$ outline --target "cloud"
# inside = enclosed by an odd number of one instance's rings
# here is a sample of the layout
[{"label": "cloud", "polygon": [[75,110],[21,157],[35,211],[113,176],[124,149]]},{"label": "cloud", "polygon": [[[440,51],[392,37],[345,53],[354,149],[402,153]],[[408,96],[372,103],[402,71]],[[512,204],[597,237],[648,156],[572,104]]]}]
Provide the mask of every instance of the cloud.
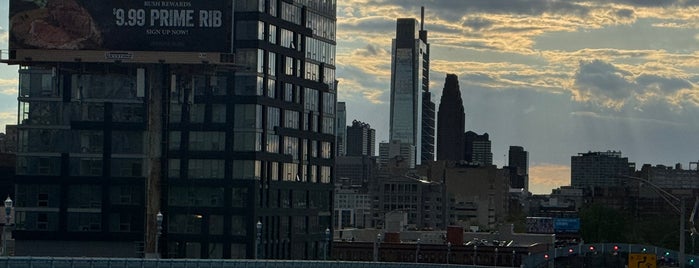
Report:
[{"label": "cloud", "polygon": [[570,166],[564,165],[541,163],[543,164],[534,165],[529,168],[529,188],[530,192],[538,194],[551,194],[550,189],[559,188],[557,187],[570,185]]},{"label": "cloud", "polygon": [[606,107],[619,109],[624,104],[624,100],[630,97],[633,89],[633,83],[629,81],[631,78],[631,73],[620,69],[609,63],[598,60],[588,62],[581,61],[579,68],[575,76],[575,82],[574,99],[577,101],[591,101],[596,102]]},{"label": "cloud", "polygon": [[[356,101],[362,101],[366,100],[373,104],[383,104],[386,100],[385,101],[384,91],[376,88],[367,87],[361,81],[345,78],[338,78],[339,83],[338,86],[339,87],[338,94],[338,99],[343,101],[347,101],[351,100]],[[357,100],[356,97],[360,96],[365,100]]]},{"label": "cloud", "polygon": [[15,96],[18,94],[18,90],[14,87],[0,87],[0,94]]},{"label": "cloud", "polygon": [[5,132],[6,125],[12,125],[17,124],[17,115],[16,111],[3,111],[5,112],[0,112],[0,132]]},{"label": "cloud", "polygon": [[15,96],[17,96],[18,92],[18,79],[1,79],[0,77],[0,94]]},{"label": "cloud", "polygon": [[462,25],[471,29],[474,31],[480,31],[487,28],[491,27],[494,23],[493,21],[486,18],[478,17],[470,17],[472,18],[467,18],[462,24]]},{"label": "cloud", "polygon": [[[690,81],[676,73],[675,76],[656,74],[637,74],[601,60],[581,61],[577,70],[572,90],[574,100],[580,102],[588,102],[604,108],[608,108],[618,111],[625,107],[641,111],[648,103],[657,102],[665,105],[668,110],[680,111],[688,106],[696,106],[693,100],[698,88]],[[690,97],[688,102],[686,97]]]},{"label": "cloud", "polygon": [[18,86],[18,79],[1,79],[0,77],[0,87],[14,86]]}]

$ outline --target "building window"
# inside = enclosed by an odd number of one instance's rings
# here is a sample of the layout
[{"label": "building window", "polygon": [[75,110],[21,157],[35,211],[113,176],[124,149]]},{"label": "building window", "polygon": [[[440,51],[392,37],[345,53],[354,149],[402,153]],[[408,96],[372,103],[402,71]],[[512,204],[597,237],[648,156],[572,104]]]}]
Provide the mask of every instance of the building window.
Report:
[{"label": "building window", "polygon": [[211,107],[212,107],[212,111],[211,122],[214,123],[225,123],[226,121],[226,105],[224,104],[212,104]]},{"label": "building window", "polygon": [[197,214],[170,214],[168,223],[168,232],[175,234],[201,234],[201,228],[203,215]]},{"label": "building window", "polygon": [[231,197],[232,202],[231,205],[233,207],[247,207],[248,203],[248,193],[247,188],[232,188]]},{"label": "building window", "polygon": [[206,159],[190,159],[188,163],[188,178],[193,179],[222,179],[224,176],[224,160]]},{"label": "building window", "polygon": [[272,134],[268,134],[266,138],[266,151],[270,153],[279,153],[279,136],[277,135]]},{"label": "building window", "polygon": [[321,142],[321,158],[328,159],[332,158],[331,157],[331,143],[329,142]]},{"label": "building window", "polygon": [[285,150],[285,154],[291,155],[293,159],[294,160],[298,160],[298,138],[294,137],[284,137]]},{"label": "building window", "polygon": [[326,166],[321,166],[320,175],[320,182],[323,183],[330,183],[330,167]]},{"label": "building window", "polygon": [[245,217],[240,215],[235,215],[231,216],[231,235],[236,235],[243,236],[247,234],[247,229],[245,223]]},{"label": "building window", "polygon": [[112,158],[111,163],[111,175],[114,177],[144,177],[143,172],[143,164],[144,158]]},{"label": "building window", "polygon": [[[223,220],[223,216],[219,215],[210,215],[209,218],[209,226],[208,224],[209,230],[209,234],[212,235],[222,235],[223,233],[223,224],[224,226]],[[220,248],[220,244],[218,244],[219,246],[219,250],[221,250]]]},{"label": "building window", "polygon": [[276,98],[276,80],[272,78],[268,78],[267,81],[267,97],[272,98],[272,99]]},{"label": "building window", "polygon": [[204,104],[192,104],[190,107],[190,123],[204,123],[205,113],[205,109],[206,105]]},{"label": "building window", "polygon": [[168,164],[168,174],[167,174],[169,178],[180,178],[180,159],[169,159]]},{"label": "building window", "polygon": [[274,131],[276,127],[280,127],[280,109],[275,107],[268,107],[267,112],[267,130],[271,130]]},{"label": "building window", "polygon": [[191,131],[189,138],[189,147],[190,151],[225,151],[225,132],[209,132]]},{"label": "building window", "polygon": [[250,104],[236,104],[235,108],[234,129],[262,129],[262,106],[258,105]]},{"label": "building window", "polygon": [[273,44],[277,44],[277,28],[275,25],[271,25],[270,23],[269,28],[268,35],[268,39],[269,43]]},{"label": "building window", "polygon": [[173,187],[168,190],[170,191],[169,196],[168,205],[172,206],[189,207],[224,207],[224,192],[223,188],[209,187]]},{"label": "building window", "polygon": [[96,232],[101,231],[102,227],[101,222],[101,213],[83,213],[69,212],[67,219],[68,231],[87,232]]},{"label": "building window", "polygon": [[262,134],[261,130],[256,131],[234,131],[234,140],[233,151],[261,151],[261,144]]},{"label": "building window", "polygon": [[305,88],[305,94],[304,96],[305,106],[304,106],[306,110],[311,111],[317,112],[319,111],[318,107],[319,97],[318,91],[314,89],[310,88]]},{"label": "building window", "polygon": [[300,179],[298,176],[298,165],[294,163],[284,163],[283,165],[283,169],[284,169],[282,173],[284,174],[283,180],[286,181],[300,181]]},{"label": "building window", "polygon": [[279,179],[279,163],[277,162],[270,162],[270,176],[269,176],[272,181],[278,181]]},{"label": "building window", "polygon": [[[117,154],[142,154],[144,149],[144,137],[143,132],[139,131],[113,131],[112,134],[112,153]],[[178,146],[177,149],[179,149],[179,139],[177,142]],[[172,144],[168,146],[173,146]],[[172,133],[171,136],[172,139]]]},{"label": "building window", "polygon": [[285,110],[284,126],[285,128],[289,128],[298,129],[299,127],[299,112],[297,111]]},{"label": "building window", "polygon": [[272,52],[268,52],[268,57],[267,74],[271,76],[276,76],[276,53]]},{"label": "building window", "polygon": [[259,180],[261,175],[261,162],[254,160],[234,160],[232,169],[233,171],[233,179],[248,180]]},{"label": "building window", "polygon": [[70,158],[70,175],[75,176],[102,176],[102,158]]}]

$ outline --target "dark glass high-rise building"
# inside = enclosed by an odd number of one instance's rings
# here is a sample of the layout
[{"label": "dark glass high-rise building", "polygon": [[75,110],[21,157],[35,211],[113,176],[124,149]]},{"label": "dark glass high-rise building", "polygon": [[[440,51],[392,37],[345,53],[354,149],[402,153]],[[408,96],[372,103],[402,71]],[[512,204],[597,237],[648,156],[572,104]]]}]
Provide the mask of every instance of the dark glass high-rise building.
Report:
[{"label": "dark glass high-rise building", "polygon": [[375,129],[372,129],[370,125],[361,121],[353,120],[352,125],[346,128],[347,144],[347,156],[375,156]]},{"label": "dark glass high-rise building", "polygon": [[511,184],[511,188],[522,188],[528,191],[528,163],[529,165],[528,152],[521,146],[509,146],[508,162],[508,166],[516,169],[516,175],[517,180],[513,180]]},{"label": "dark glass high-rise building", "polygon": [[447,74],[442,95],[439,106],[438,117],[437,146],[437,160],[442,160],[459,161],[464,160],[465,141],[464,137],[465,125],[465,114],[458,81],[458,77],[454,74]]},{"label": "dark glass high-rise building", "polygon": [[431,94],[429,90],[429,45],[427,41],[427,33],[424,29],[423,24],[412,18],[402,18],[397,20],[396,37],[393,41],[392,51],[391,95],[390,108],[390,140],[414,146],[416,163],[420,164],[423,159],[430,160],[434,159],[434,104],[431,100]]},{"label": "dark glass high-rise building", "polygon": [[[129,16],[121,2],[101,2],[99,7],[88,1],[76,1],[94,27],[67,29],[68,34],[83,30],[84,37],[65,44],[55,44],[61,40],[29,40],[16,37],[23,36],[22,27],[13,28],[9,63],[20,65],[19,124],[19,146],[17,155],[15,255],[133,257],[155,255],[170,258],[235,258],[316,259],[322,256],[326,228],[331,228],[334,163],[336,95],[335,62],[336,1],[256,0],[191,2],[183,16],[196,13],[190,26],[188,20],[137,19],[163,7],[127,0],[138,8]],[[10,16],[44,7],[12,0]],[[153,21],[179,24],[165,29],[148,25]],[[158,235],[157,212],[163,212],[162,235]],[[51,13],[62,14],[61,7],[48,4]],[[132,24],[119,25],[119,15]],[[109,35],[93,31],[97,29],[109,30]]]},{"label": "dark glass high-rise building", "polygon": [[421,154],[421,163],[424,163],[435,160],[435,104],[432,100],[432,92],[423,92],[422,103],[422,126],[421,147],[422,145]]},{"label": "dark glass high-rise building", "polygon": [[336,123],[336,156],[346,156],[347,140],[347,129],[346,116],[347,112],[346,107],[346,102],[337,102]]},{"label": "dark glass high-rise building", "polygon": [[492,165],[492,159],[491,142],[487,133],[480,135],[472,131],[467,131],[469,132],[464,133],[464,160],[470,163],[482,166],[488,166]]}]

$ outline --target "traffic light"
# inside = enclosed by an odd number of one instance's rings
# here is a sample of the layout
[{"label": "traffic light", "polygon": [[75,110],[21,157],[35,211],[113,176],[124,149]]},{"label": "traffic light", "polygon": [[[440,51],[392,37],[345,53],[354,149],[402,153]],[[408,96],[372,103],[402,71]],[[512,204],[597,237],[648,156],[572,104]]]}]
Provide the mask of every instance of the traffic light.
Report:
[{"label": "traffic light", "polygon": [[574,251],[573,248],[569,248],[568,251],[569,254],[573,254]]},{"label": "traffic light", "polygon": [[589,245],[589,250],[590,252],[594,252],[595,250],[595,248],[592,244],[590,247]]},{"label": "traffic light", "polygon": [[613,248],[613,255],[618,255],[619,246],[618,245],[614,245]]},{"label": "traffic light", "polygon": [[547,262],[548,261],[550,256],[548,255],[550,254],[544,254],[544,258]]},{"label": "traffic light", "polygon": [[645,248],[646,247],[642,248],[642,252],[644,252],[644,253],[648,250]]}]

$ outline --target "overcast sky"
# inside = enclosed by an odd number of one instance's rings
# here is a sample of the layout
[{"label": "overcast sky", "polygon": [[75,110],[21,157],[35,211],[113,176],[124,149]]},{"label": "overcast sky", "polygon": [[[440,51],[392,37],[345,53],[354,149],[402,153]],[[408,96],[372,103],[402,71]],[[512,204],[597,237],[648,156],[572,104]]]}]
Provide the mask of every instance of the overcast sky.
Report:
[{"label": "overcast sky", "polygon": [[[536,193],[550,193],[550,189],[570,183],[570,157],[581,152],[619,150],[640,168],[643,163],[671,165],[699,160],[699,25],[699,0],[457,0],[338,0],[337,58],[339,87],[338,100],[347,102],[348,123],[355,119],[369,123],[377,132],[377,141],[388,140],[391,40],[395,35],[395,18],[410,17],[419,19],[421,5],[426,7],[426,27],[431,45],[431,91],[438,107],[446,72],[458,74],[466,115],[466,128],[481,134],[486,132],[490,135],[495,165],[504,166],[509,145],[524,146],[530,155],[530,190]],[[17,100],[17,67],[0,65],[0,126],[16,122]],[[7,58],[7,0],[0,4],[0,43],[3,58]]]}]

